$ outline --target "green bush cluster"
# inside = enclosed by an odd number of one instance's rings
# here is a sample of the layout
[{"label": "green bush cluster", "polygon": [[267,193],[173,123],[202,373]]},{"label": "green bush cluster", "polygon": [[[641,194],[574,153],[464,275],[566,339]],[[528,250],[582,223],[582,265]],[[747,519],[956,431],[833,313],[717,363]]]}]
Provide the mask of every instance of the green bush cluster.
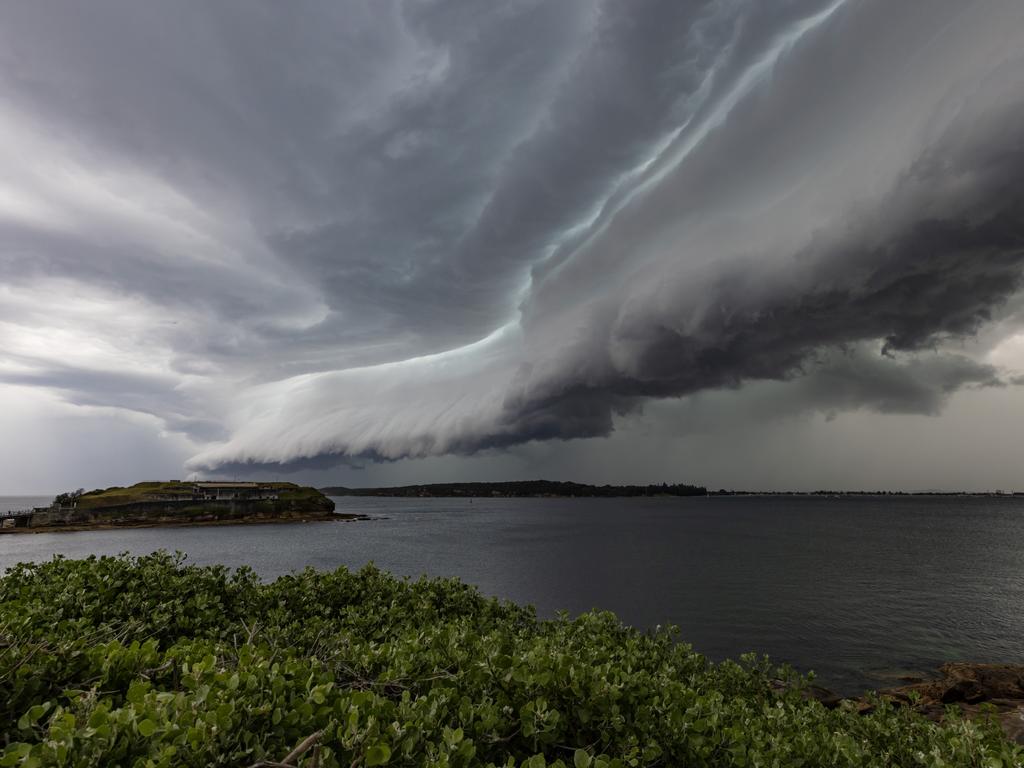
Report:
[{"label": "green bush cluster", "polygon": [[1005,740],[995,724],[950,717],[941,726],[883,704],[864,716],[847,707],[831,710],[800,695],[803,680],[756,657],[713,665],[667,631],[643,632],[624,626],[609,612],[539,622],[530,609],[486,598],[457,580],[399,580],[371,567],[359,571],[303,572],[263,584],[252,571],[186,565],[181,557],[160,553],[144,557],[64,559],[12,568],[0,581],[0,766],[242,766],[279,761],[305,738],[320,731],[320,746],[297,759],[300,766],[563,766],[577,768],[644,766],[967,766],[998,768],[1021,765],[1022,751]]}]

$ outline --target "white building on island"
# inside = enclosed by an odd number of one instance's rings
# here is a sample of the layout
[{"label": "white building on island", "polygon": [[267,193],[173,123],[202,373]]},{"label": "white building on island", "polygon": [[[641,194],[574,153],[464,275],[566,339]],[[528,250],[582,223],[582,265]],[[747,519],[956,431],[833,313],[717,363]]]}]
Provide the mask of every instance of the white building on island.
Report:
[{"label": "white building on island", "polygon": [[201,500],[276,500],[279,496],[278,490],[272,486],[256,482],[194,482],[193,487],[194,498]]}]

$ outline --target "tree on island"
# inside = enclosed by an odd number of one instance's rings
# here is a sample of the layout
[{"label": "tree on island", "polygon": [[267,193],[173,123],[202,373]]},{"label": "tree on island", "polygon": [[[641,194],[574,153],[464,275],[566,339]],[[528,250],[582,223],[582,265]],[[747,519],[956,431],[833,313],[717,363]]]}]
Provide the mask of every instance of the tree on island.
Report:
[{"label": "tree on island", "polygon": [[57,506],[63,506],[74,505],[77,501],[84,493],[84,488],[79,488],[77,490],[60,494],[56,496],[53,503]]}]

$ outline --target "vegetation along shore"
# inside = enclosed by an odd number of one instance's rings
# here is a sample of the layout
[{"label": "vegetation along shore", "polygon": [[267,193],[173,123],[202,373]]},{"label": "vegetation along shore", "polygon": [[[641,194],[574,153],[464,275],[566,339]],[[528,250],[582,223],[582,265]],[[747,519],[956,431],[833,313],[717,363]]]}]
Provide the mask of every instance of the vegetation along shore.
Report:
[{"label": "vegetation along shore", "polygon": [[[488,766],[604,768],[635,766],[966,766],[1005,768],[1024,764],[1024,748],[1007,739],[994,713],[951,706],[931,720],[895,698],[871,694],[863,701],[823,701],[806,679],[756,656],[715,664],[690,649],[669,628],[643,633],[600,611],[543,622],[528,608],[487,598],[455,579],[399,580],[371,567],[353,573],[304,571],[263,584],[251,570],[188,566],[180,558],[160,553],[138,558],[95,558],[17,565],[0,580],[0,766],[319,766]],[[958,684],[956,696],[979,699],[983,682]]]}]

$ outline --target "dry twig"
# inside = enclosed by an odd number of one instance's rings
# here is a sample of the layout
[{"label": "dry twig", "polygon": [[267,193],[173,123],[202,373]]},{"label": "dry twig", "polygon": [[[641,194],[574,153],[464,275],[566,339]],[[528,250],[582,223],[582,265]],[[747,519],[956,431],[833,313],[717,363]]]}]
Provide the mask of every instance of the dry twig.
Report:
[{"label": "dry twig", "polygon": [[311,748],[315,747],[313,755],[312,768],[319,768],[319,760],[320,752],[319,741],[323,735],[323,731],[317,731],[306,738],[280,762],[268,761],[259,761],[248,768],[296,768],[296,761]]}]

